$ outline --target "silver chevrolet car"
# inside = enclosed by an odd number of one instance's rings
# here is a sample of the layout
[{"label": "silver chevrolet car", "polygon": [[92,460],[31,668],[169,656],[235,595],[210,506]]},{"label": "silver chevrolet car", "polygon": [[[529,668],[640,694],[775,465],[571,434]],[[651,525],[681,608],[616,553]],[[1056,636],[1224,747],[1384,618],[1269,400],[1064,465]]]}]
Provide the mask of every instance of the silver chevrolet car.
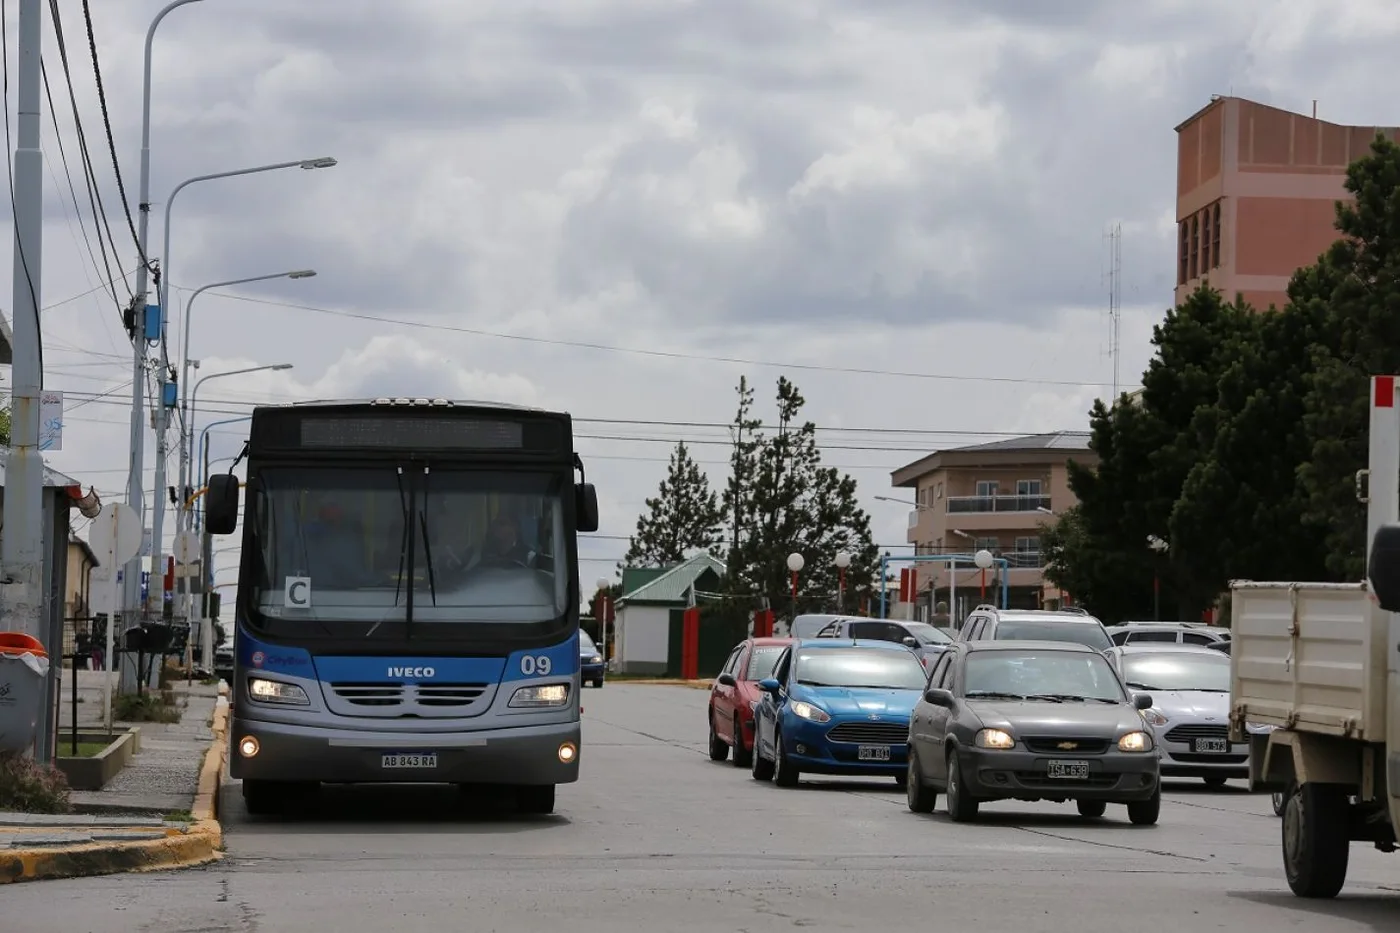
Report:
[{"label": "silver chevrolet car", "polygon": [[1105,652],[1128,689],[1152,695],[1153,706],[1141,714],[1153,729],[1161,758],[1162,777],[1200,777],[1211,787],[1223,786],[1228,779],[1248,779],[1248,745],[1230,742],[1229,732],[1231,661],[1227,655],[1209,648],[1174,644],[1117,646]]}]

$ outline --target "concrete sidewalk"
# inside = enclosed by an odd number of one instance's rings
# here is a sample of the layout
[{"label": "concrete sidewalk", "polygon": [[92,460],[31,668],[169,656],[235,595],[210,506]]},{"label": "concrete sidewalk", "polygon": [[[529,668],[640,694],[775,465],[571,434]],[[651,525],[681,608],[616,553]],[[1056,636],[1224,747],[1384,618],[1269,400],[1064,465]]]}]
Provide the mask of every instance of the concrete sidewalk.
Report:
[{"label": "concrete sidewalk", "polygon": [[[174,689],[182,714],[178,724],[115,722],[116,726],[140,728],[140,749],[124,769],[100,790],[71,792],[75,815],[53,816],[0,812],[0,883],[48,877],[62,877],[198,863],[215,857],[220,837],[215,811],[216,797],[224,760],[223,749],[228,707],[220,686],[180,683]],[[71,681],[65,684],[59,751],[67,747],[75,708],[79,732],[102,727],[102,672],[78,671],[78,706],[72,705]]]}]

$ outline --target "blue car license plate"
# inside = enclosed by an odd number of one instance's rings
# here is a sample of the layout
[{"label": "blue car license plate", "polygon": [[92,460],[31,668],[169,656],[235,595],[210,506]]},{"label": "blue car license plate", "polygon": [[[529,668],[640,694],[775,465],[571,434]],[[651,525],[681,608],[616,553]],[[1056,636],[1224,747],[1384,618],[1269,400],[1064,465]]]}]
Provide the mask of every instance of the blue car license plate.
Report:
[{"label": "blue car license plate", "polygon": [[863,745],[858,747],[858,760],[863,761],[867,761],[886,762],[890,760],[891,751],[889,746],[877,746]]}]

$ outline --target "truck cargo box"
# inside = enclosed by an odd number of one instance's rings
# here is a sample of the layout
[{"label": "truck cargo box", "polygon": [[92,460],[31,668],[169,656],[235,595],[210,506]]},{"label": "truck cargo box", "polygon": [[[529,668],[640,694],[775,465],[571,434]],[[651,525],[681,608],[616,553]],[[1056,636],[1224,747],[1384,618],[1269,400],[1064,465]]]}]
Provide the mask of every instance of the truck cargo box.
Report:
[{"label": "truck cargo box", "polygon": [[1232,723],[1237,734],[1246,722],[1280,726],[1306,732],[1348,737],[1371,742],[1386,741],[1386,711],[1388,616],[1374,601],[1366,584],[1301,583],[1236,581],[1232,583]]}]

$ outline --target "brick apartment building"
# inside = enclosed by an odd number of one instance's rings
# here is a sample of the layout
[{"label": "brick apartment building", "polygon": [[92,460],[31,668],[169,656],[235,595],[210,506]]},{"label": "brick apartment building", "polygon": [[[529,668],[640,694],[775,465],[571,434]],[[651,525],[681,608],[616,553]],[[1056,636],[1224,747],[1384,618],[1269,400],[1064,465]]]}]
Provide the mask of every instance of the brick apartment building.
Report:
[{"label": "brick apartment building", "polygon": [[[1041,528],[1078,501],[1068,486],[1068,460],[1092,465],[1097,457],[1089,448],[1089,433],[1060,432],[1015,438],[932,453],[891,473],[892,486],[914,489],[916,506],[911,515],[906,540],[914,545],[916,555],[970,555],[983,548],[1008,561],[1009,605],[1030,608],[1055,605],[1062,594],[1044,579],[1044,564],[1040,543]],[[961,619],[979,600],[980,572],[966,562],[957,567],[955,586],[946,562],[919,562],[914,617],[927,618],[932,603],[948,601],[955,619]],[[950,591],[955,594],[956,607],[950,599]]]},{"label": "brick apartment building", "polygon": [[1178,239],[1175,303],[1179,304],[1206,279],[1230,300],[1238,294],[1258,310],[1286,304],[1286,288],[1294,270],[1313,263],[1336,239],[1334,202],[1347,198],[1343,185],[1347,165],[1365,154],[1378,131],[1395,140],[1400,129],[1385,127],[1339,125],[1239,98],[1219,96],[1176,128],[1178,139],[1177,219]]}]

